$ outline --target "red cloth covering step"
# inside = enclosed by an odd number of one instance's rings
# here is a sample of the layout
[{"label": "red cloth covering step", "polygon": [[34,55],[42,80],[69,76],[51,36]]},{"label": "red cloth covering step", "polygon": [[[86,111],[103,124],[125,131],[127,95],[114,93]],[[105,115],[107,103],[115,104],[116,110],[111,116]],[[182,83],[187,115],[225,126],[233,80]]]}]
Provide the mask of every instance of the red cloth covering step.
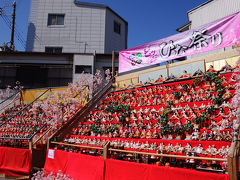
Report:
[{"label": "red cloth covering step", "polygon": [[159,109],[163,108],[161,107],[166,108],[166,105],[153,105],[151,106],[143,106],[133,107],[129,108],[132,110],[136,109],[136,111],[139,111],[142,107],[143,112],[146,108],[149,108],[151,111],[154,107],[155,109],[155,110],[159,111]]},{"label": "red cloth covering step", "polygon": [[[130,93],[131,91],[142,90],[146,88],[149,89],[149,88],[153,88],[157,86],[172,86],[174,85],[175,87],[179,85],[180,84],[182,85],[186,83],[188,84],[192,84],[194,80],[194,77],[193,79],[180,81],[172,82],[161,84],[157,84],[151,85],[144,87],[139,87],[131,89],[120,90],[115,92],[110,93],[113,94],[120,94],[124,92],[126,93]],[[220,74],[221,78],[223,76],[225,76],[226,80],[231,84],[235,84],[234,82],[230,81],[230,79],[234,73],[237,74],[240,72],[228,72],[230,73],[226,73]]]},{"label": "red cloth covering step", "polygon": [[98,180],[103,180],[104,168],[104,160],[102,157],[98,157],[87,155],[80,154],[76,153],[66,152],[65,151],[49,149],[45,164],[44,169],[48,172],[60,173],[65,174],[70,177],[76,179]]},{"label": "red cloth covering step", "polygon": [[132,142],[130,141],[137,142],[139,141],[140,143],[148,141],[149,144],[156,142],[157,145],[160,145],[160,143],[164,143],[164,145],[168,145],[170,142],[174,147],[178,142],[178,144],[182,144],[182,146],[186,146],[188,142],[193,147],[199,146],[197,145],[202,144],[203,149],[204,148],[208,148],[209,145],[213,145],[218,149],[224,146],[226,147],[227,145],[231,146],[231,142],[219,141],[202,141],[184,140],[166,139],[138,139],[120,138],[113,138],[105,137],[89,136],[71,135],[71,137],[76,138],[74,137],[82,139],[84,138],[88,139],[92,139],[96,138],[98,141],[98,139],[105,140],[103,139],[112,141],[114,140],[127,141]]},{"label": "red cloth covering step", "polygon": [[112,92],[112,94],[120,94],[124,92],[126,93],[130,93],[132,91],[140,90],[144,90],[145,88],[149,89],[150,88],[155,88],[157,86],[170,86],[170,87],[174,86],[178,86],[180,84],[182,85],[186,83],[188,84],[192,84],[194,80],[195,79],[191,79],[189,80],[182,81],[176,82],[171,82],[163,84],[158,85],[160,84],[150,85],[145,87],[141,87],[130,89],[123,90],[115,92]]},{"label": "red cloth covering step", "polygon": [[131,162],[119,161],[120,160],[107,159],[106,161],[105,180],[157,180],[155,179],[171,180],[175,179],[182,180],[203,180],[201,179],[208,180],[229,180],[229,176],[225,174],[218,174],[205,172],[201,172],[194,170],[180,168],[166,167],[161,166],[161,167],[153,165],[140,164]]},{"label": "red cloth covering step", "polygon": [[239,72],[231,72],[229,73],[220,74],[221,78],[222,76],[226,76],[225,77],[227,80],[228,82],[232,76],[232,74],[237,73]]},{"label": "red cloth covering step", "polygon": [[4,147],[0,147],[0,174],[4,174],[12,176],[19,176],[30,175],[32,168],[32,155],[30,151],[31,150],[26,149],[12,148]]}]

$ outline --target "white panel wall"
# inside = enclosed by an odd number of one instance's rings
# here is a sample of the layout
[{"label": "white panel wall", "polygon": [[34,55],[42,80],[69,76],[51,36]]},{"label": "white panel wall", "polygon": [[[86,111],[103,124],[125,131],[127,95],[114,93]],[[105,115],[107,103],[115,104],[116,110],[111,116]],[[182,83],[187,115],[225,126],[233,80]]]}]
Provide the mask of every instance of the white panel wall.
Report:
[{"label": "white panel wall", "polygon": [[[27,44],[29,44],[26,49],[28,51],[45,52],[45,46],[56,47],[63,47],[63,52],[72,53],[92,53],[96,51],[96,53],[107,53],[112,52],[113,48],[115,50],[125,49],[126,40],[125,39],[125,24],[118,19],[120,19],[112,12],[105,7],[87,6],[79,4],[75,4],[73,0],[32,0],[29,22],[28,39]],[[48,13],[65,14],[64,25],[60,26],[47,26],[48,18]],[[116,36],[113,32],[113,20],[114,18],[119,20],[122,23],[122,34],[120,38]],[[106,26],[106,19],[109,21]],[[37,40],[33,40],[34,35]],[[106,18],[106,14],[109,17]],[[105,40],[107,41],[105,44]]]},{"label": "white panel wall", "polygon": [[[106,13],[106,40],[105,38],[106,42],[105,51],[107,53],[112,53],[112,50],[122,50],[127,49],[126,43],[127,41],[127,34],[128,32],[126,23],[117,16],[114,14],[109,10],[107,10]],[[115,21],[121,24],[121,34],[114,32],[114,21]]]},{"label": "white panel wall", "polygon": [[215,0],[191,12],[189,12],[189,21],[191,21],[192,22],[191,29],[195,28],[200,26],[211,22],[229,15],[240,11],[240,0]]},{"label": "white panel wall", "polygon": [[204,61],[200,61],[198,62],[192,63],[180,66],[169,68],[169,75],[173,74],[176,77],[181,77],[179,76],[183,75],[185,69],[189,74],[193,75],[197,70],[202,70],[200,71],[204,72]]},{"label": "white panel wall", "polygon": [[92,66],[92,72],[95,72],[93,71],[94,69],[94,55],[74,55],[73,64],[73,81],[77,79],[78,78],[80,74],[75,74],[75,66],[77,65],[81,65]]},{"label": "white panel wall", "polygon": [[[36,16],[37,20],[35,24],[36,34],[39,38],[41,42],[37,41],[34,42],[34,48],[31,51],[44,52],[46,46],[52,46],[63,47],[63,52],[79,53],[90,52],[104,53],[105,25],[105,8],[89,7],[80,6],[75,5],[73,0],[39,0],[39,4],[37,13],[31,14],[29,16]],[[47,26],[48,17],[48,13],[65,14],[64,25],[62,26]],[[30,51],[32,49],[27,49]]]},{"label": "white panel wall", "polygon": [[38,0],[32,0],[31,3],[30,9],[31,7],[28,23],[28,32],[27,36],[26,51],[32,51],[34,45],[34,41],[35,42],[37,38],[35,36],[35,29],[34,24],[38,23],[37,22],[38,6]]},{"label": "white panel wall", "polygon": [[141,81],[143,83],[151,81],[156,81],[160,76],[161,74],[165,79],[167,76],[167,70],[165,69],[161,70],[160,70],[152,72],[139,75],[139,82]]},{"label": "white panel wall", "polygon": [[[240,11],[240,0],[215,0],[211,2],[210,2],[205,5],[194,10],[188,13],[189,19],[190,22],[191,20],[191,29],[193,29],[203,25],[214,21],[232,14]],[[225,48],[216,50],[208,52],[201,53],[188,56],[187,59],[190,59],[203,56],[210,54],[224,51],[232,49],[232,47],[227,47]]]}]

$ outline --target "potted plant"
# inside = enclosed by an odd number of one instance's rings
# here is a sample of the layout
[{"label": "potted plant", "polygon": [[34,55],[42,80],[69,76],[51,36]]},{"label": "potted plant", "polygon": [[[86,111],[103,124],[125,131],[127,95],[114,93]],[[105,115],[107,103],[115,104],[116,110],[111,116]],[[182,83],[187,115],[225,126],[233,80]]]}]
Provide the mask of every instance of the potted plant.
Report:
[{"label": "potted plant", "polygon": [[122,101],[125,101],[127,99],[127,95],[125,94],[123,94],[121,98]]},{"label": "potted plant", "polygon": [[220,96],[215,96],[217,97],[213,98],[212,102],[217,105],[220,106],[224,101],[224,99]]},{"label": "potted plant", "polygon": [[203,75],[202,82],[206,82],[207,85],[211,85],[212,81],[213,81],[217,74],[216,73],[208,72],[207,73]]},{"label": "potted plant", "polygon": [[92,136],[96,136],[97,134],[101,132],[101,128],[95,125],[93,125],[90,127],[91,133]]},{"label": "potted plant", "polygon": [[160,116],[160,120],[161,126],[166,126],[168,124],[169,116],[168,117],[169,111],[165,110],[163,110],[162,114]]},{"label": "potted plant", "polygon": [[173,122],[169,124],[171,125],[168,126],[168,139],[173,139],[174,129],[174,123]]},{"label": "potted plant", "polygon": [[163,139],[167,139],[168,137],[169,129],[168,124],[164,126],[163,126],[160,131],[162,138]]},{"label": "potted plant", "polygon": [[223,96],[225,92],[225,89],[223,88],[221,88],[217,90],[217,96]]},{"label": "potted plant", "polygon": [[179,100],[180,99],[182,95],[181,92],[174,92],[171,94],[173,94],[175,99]]},{"label": "potted plant", "polygon": [[191,135],[193,130],[193,126],[192,123],[188,120],[187,120],[184,125],[184,131],[186,134],[186,140],[190,140],[191,139]]},{"label": "potted plant", "polygon": [[166,104],[167,114],[168,114],[172,112],[172,109],[171,108],[173,104],[173,102],[174,101],[170,100],[169,101],[168,100]]},{"label": "potted plant", "polygon": [[112,112],[113,108],[113,106],[111,105],[107,106],[106,106],[104,110],[105,113],[110,112]]},{"label": "potted plant", "polygon": [[105,128],[104,128],[102,132],[103,132],[103,135],[107,137],[107,136],[109,133],[110,132],[111,132],[109,128],[107,127]]},{"label": "potted plant", "polygon": [[207,114],[214,115],[216,114],[216,108],[212,105],[206,109],[207,113]]},{"label": "potted plant", "polygon": [[193,84],[195,87],[199,87],[201,83],[201,79],[198,77],[194,79]]},{"label": "potted plant", "polygon": [[184,83],[182,87],[182,90],[187,92],[189,89],[189,85],[186,83]]},{"label": "potted plant", "polygon": [[194,125],[194,128],[199,128],[200,124],[200,120],[197,116],[193,121]]},{"label": "potted plant", "polygon": [[130,105],[124,105],[122,108],[123,112],[129,112],[130,108]]},{"label": "potted plant", "polygon": [[198,119],[200,123],[200,127],[202,127],[202,125],[204,129],[207,127],[209,116],[207,112],[205,111],[203,112],[202,112],[198,118]]},{"label": "potted plant", "polygon": [[184,131],[181,121],[177,121],[179,122],[174,126],[174,131],[175,139],[180,140],[182,139],[182,135],[184,134]]}]

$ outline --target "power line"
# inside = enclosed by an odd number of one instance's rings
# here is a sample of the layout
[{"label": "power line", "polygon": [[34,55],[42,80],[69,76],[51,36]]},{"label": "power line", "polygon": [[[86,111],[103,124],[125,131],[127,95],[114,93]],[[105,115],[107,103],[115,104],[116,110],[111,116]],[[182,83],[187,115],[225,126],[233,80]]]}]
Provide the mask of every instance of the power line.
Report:
[{"label": "power line", "polygon": [[[8,27],[11,31],[12,30],[11,42],[13,43],[14,36],[14,34],[16,38],[22,47],[25,48],[26,44],[26,41],[24,37],[23,39],[23,33],[24,35],[23,31],[18,30],[21,29],[14,21],[15,26],[13,28],[12,26],[12,22],[13,24],[11,17],[13,17],[15,12],[12,13],[14,14],[10,14],[8,7],[13,7],[13,12],[15,7],[15,1],[13,5],[8,5],[10,4],[9,0],[7,1],[9,2],[7,5],[7,2],[3,3],[4,4],[0,10],[0,15],[5,23]],[[14,49],[13,44],[11,45],[12,47],[10,48]],[[21,4],[22,1],[17,1]]]},{"label": "power line", "polygon": [[[6,5],[2,7],[1,8],[1,14],[0,14],[4,21],[10,29],[11,31],[11,39],[9,43],[10,43],[10,46],[5,45],[5,49],[6,48],[12,51],[15,49],[14,42],[15,25],[15,21],[16,9],[16,2],[14,1],[13,5]],[[6,11],[7,13],[6,9],[9,7],[12,7],[13,8],[12,13],[13,14],[7,14]],[[11,16],[12,18],[12,28],[11,26],[11,22],[4,16]]]},{"label": "power line", "polygon": [[[11,21],[6,17],[2,16],[10,29],[11,29]],[[23,38],[17,29],[15,27],[15,31],[17,35],[21,40],[22,41],[24,42],[24,39]]]},{"label": "power line", "polygon": [[[26,39],[21,36],[25,36],[23,32],[20,27],[19,27],[17,23],[15,23],[15,31],[17,35],[17,36],[20,40],[21,42],[22,40],[25,45],[23,46],[26,46],[27,40],[24,40]],[[34,39],[40,43],[41,44],[42,44],[42,40],[41,39],[37,34],[35,31],[34,35]],[[23,0],[19,0],[18,3],[18,7],[22,4]],[[10,22],[12,21],[10,20],[9,20]],[[12,0],[7,0],[10,1]],[[8,18],[10,18],[9,16]]]},{"label": "power line", "polygon": [[[17,29],[15,28],[14,30],[16,33],[17,38],[19,41],[22,47],[25,48],[25,41]],[[6,24],[9,28],[11,31],[12,26],[11,28],[11,21],[9,20],[10,19],[5,16],[1,15],[2,18]]]},{"label": "power line", "polygon": [[[15,31],[19,37],[20,37],[23,42],[25,41],[22,35],[18,29],[18,25],[15,29]],[[8,21],[8,22],[11,26],[11,20],[8,20],[10,19],[6,17]]]},{"label": "power line", "polygon": [[[12,0],[5,0],[5,3],[1,3],[0,1],[0,5],[5,4],[2,6],[0,7],[0,15],[10,30],[12,30],[12,20],[11,18],[13,14],[10,14],[8,7],[13,7],[12,5],[8,5],[10,4],[14,1]],[[27,39],[23,37],[25,37],[24,33],[18,24],[15,21],[15,25],[14,30],[15,36],[18,41],[23,48],[26,48]],[[40,43],[41,45],[42,43],[41,39],[35,32],[34,37],[34,39]],[[20,0],[18,2],[18,7],[24,1]],[[2,10],[1,8],[2,7]]]}]

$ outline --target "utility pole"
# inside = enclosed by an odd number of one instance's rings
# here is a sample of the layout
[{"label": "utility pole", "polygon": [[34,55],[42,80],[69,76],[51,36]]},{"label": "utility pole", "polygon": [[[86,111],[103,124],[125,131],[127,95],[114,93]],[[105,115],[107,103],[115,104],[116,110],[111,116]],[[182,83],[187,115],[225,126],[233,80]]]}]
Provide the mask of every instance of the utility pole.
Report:
[{"label": "utility pole", "polygon": [[15,25],[16,10],[16,3],[14,0],[13,7],[12,22],[11,36],[10,47],[13,51],[15,49],[14,44],[14,39]]},{"label": "utility pole", "polygon": [[[16,11],[16,1],[14,1],[13,5],[6,5],[2,7],[0,7],[0,16],[12,16],[11,32],[11,38],[10,42],[4,43],[4,45],[2,46],[0,46],[1,49],[2,47],[4,51],[14,51],[15,48],[14,43],[14,37],[15,27]],[[13,11],[12,14],[7,14],[5,13],[5,9],[9,7],[13,7]],[[7,45],[10,44],[9,46]]]}]

